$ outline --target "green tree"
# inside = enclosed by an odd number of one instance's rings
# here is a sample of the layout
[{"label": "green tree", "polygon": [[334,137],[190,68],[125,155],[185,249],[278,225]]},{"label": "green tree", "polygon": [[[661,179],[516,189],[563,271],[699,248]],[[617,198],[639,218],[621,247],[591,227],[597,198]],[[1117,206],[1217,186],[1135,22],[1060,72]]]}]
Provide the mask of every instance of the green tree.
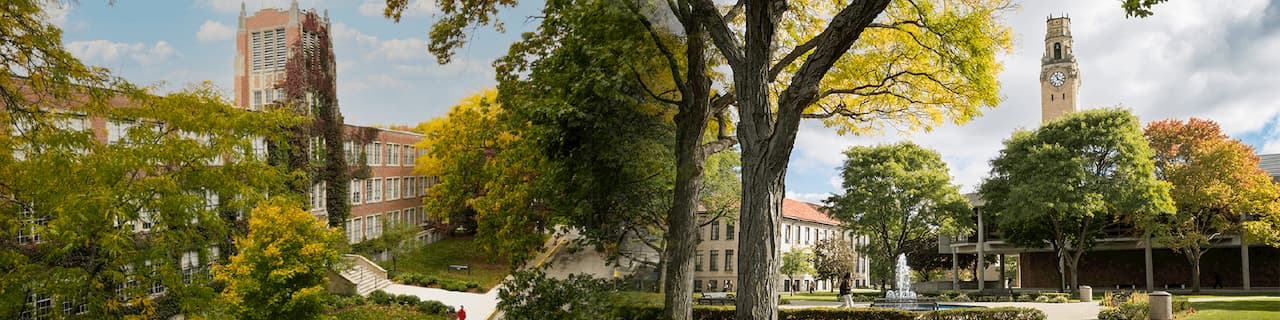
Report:
[{"label": "green tree", "polygon": [[[676,152],[677,175],[673,209],[668,217],[671,277],[667,281],[672,291],[665,299],[670,318],[690,319],[692,256],[696,226],[696,195],[705,157],[740,140],[727,134],[710,143],[702,143],[701,134],[712,117],[727,123],[724,113],[730,104],[738,105],[743,152],[742,240],[739,249],[745,262],[740,270],[739,318],[776,319],[778,251],[773,241],[781,210],[784,176],[801,118],[819,118],[842,133],[864,133],[888,126],[926,130],[948,119],[958,123],[974,118],[980,109],[998,103],[996,74],[1001,68],[994,58],[997,52],[1010,49],[1009,31],[996,18],[1009,6],[1005,1],[953,3],[945,6],[933,2],[880,0],[847,4],[804,1],[738,2],[723,13],[712,0],[675,0],[632,7],[639,16],[675,18],[660,25],[648,18],[641,20],[668,64],[680,99],[665,98],[678,106]],[[439,0],[444,17],[432,26],[430,50],[442,63],[450,60],[453,51],[465,43],[466,31],[472,24],[502,26],[494,17],[500,7],[515,6],[516,0],[461,1]],[[731,93],[712,95],[712,62],[725,61],[733,72]],[[684,34],[682,47],[669,46],[655,25],[679,26],[676,34]],[[407,6],[407,1],[389,0],[386,15],[397,19]],[[717,54],[709,51],[708,38],[719,49]]]},{"label": "green tree", "polygon": [[1122,0],[1121,5],[1126,13],[1126,17],[1134,17],[1145,18],[1155,14],[1151,9],[1151,8],[1160,3],[1168,1],[1166,0]]},{"label": "green tree", "polygon": [[793,247],[790,251],[783,254],[780,272],[788,277],[792,282],[792,295],[794,295],[796,290],[797,285],[794,285],[796,275],[813,274],[816,272],[811,262],[814,258],[814,253],[805,248]]},{"label": "green tree", "polygon": [[[1273,215],[1280,211],[1280,190],[1267,173],[1258,167],[1259,160],[1251,147],[1222,133],[1219,126],[1213,121],[1193,118],[1185,122],[1178,120],[1153,121],[1143,131],[1155,155],[1155,175],[1172,186],[1169,194],[1177,209],[1171,214],[1161,214],[1150,218],[1142,224],[1150,229],[1161,243],[1185,255],[1192,267],[1191,278],[1193,292],[1199,292],[1201,256],[1211,248],[1211,243],[1226,235],[1246,236],[1245,222],[1250,214]],[[1248,235],[1250,239],[1260,235]],[[1256,223],[1266,220],[1252,220]]]},{"label": "green tree", "polygon": [[1156,179],[1152,151],[1143,138],[1137,118],[1127,111],[1116,109],[1094,109],[1069,114],[1034,131],[1020,131],[1004,142],[1005,147],[992,162],[992,174],[980,187],[980,194],[987,202],[986,208],[1008,242],[1024,247],[1039,248],[1047,245],[1058,255],[1059,263],[1070,276],[1069,287],[1071,291],[1078,287],[1077,267],[1081,257],[1093,247],[1098,239],[1105,236],[1104,230],[1120,222],[1133,222],[1133,218],[1173,211],[1167,184]]},{"label": "green tree", "polygon": [[856,265],[858,256],[854,249],[852,242],[848,241],[841,237],[833,237],[820,240],[813,246],[813,262],[815,278],[819,279],[837,281],[842,278],[845,274],[854,272]]},{"label": "green tree", "polygon": [[226,284],[219,299],[237,319],[302,319],[317,317],[327,309],[325,297],[326,274],[339,266],[341,259],[337,251],[343,240],[339,230],[326,228],[325,223],[287,201],[270,201],[254,209],[249,221],[248,235],[236,239],[237,254],[231,257],[227,264],[215,267],[215,280]]},{"label": "green tree", "polygon": [[893,257],[910,252],[909,244],[936,240],[939,234],[954,234],[971,229],[969,218],[971,211],[967,202],[959,193],[958,186],[952,184],[946,164],[937,153],[910,142],[870,147],[855,146],[845,152],[847,159],[842,168],[844,194],[830,196],[825,202],[828,211],[854,233],[870,236],[875,240],[869,248],[876,256]]}]

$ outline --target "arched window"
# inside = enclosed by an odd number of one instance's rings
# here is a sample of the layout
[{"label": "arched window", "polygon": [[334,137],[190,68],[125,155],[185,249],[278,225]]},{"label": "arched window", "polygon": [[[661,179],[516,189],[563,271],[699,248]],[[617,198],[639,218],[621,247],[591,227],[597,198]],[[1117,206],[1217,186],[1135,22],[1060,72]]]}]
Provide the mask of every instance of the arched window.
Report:
[{"label": "arched window", "polygon": [[1053,49],[1054,55],[1054,59],[1060,59],[1062,58],[1061,53],[1061,47],[1060,43],[1054,43],[1054,47]]}]

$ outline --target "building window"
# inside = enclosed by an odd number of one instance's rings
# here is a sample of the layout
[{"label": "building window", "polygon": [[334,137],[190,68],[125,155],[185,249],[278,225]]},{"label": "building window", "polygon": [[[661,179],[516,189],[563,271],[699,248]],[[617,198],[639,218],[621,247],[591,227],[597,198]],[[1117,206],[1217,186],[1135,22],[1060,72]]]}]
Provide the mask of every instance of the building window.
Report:
[{"label": "building window", "polygon": [[733,240],[735,237],[735,233],[734,226],[732,222],[726,222],[726,228],[725,239],[728,240]]},{"label": "building window", "polygon": [[349,185],[350,191],[350,197],[352,205],[361,203],[362,188],[363,184],[359,179],[353,179]]},{"label": "building window", "polygon": [[374,224],[376,216],[368,216],[370,217],[365,217],[364,222],[364,228],[365,233],[362,238],[362,239],[366,240],[371,239],[376,237],[374,230]]},{"label": "building window", "polygon": [[711,250],[710,253],[710,257],[709,262],[708,271],[719,271],[718,269],[718,265],[719,251],[717,250]]},{"label": "building window", "polygon": [[390,166],[398,166],[400,158],[400,147],[396,144],[392,144],[388,143],[387,146],[388,150],[387,165]]},{"label": "building window", "polygon": [[1054,58],[1055,60],[1060,59],[1062,59],[1062,53],[1061,44],[1059,43],[1054,43],[1053,50],[1054,54]]},{"label": "building window", "polygon": [[372,202],[381,202],[383,199],[383,182],[381,178],[375,178],[377,179],[372,179],[373,181],[372,185],[373,193],[369,200]]},{"label": "building window", "polygon": [[285,64],[287,46],[285,29],[280,28],[278,29],[268,30],[253,32],[251,36],[251,62],[253,71],[273,71],[284,68]]},{"label": "building window", "polygon": [[695,280],[694,283],[694,290],[698,292],[702,292],[703,290],[702,285],[703,281],[701,280]]},{"label": "building window", "polygon": [[725,250],[724,265],[724,271],[728,272],[733,271],[734,251],[732,250]]},{"label": "building window", "polygon": [[714,280],[708,280],[707,283],[707,292],[715,292],[716,290],[716,286],[717,280],[712,279]]},{"label": "building window", "polygon": [[413,192],[413,184],[416,178],[412,177],[403,177],[402,180],[401,187],[402,191],[401,192],[404,198],[410,198],[415,196]]},{"label": "building window", "polygon": [[402,165],[407,166],[415,166],[415,160],[413,156],[416,152],[416,148],[408,145],[404,145],[402,153],[403,156]]},{"label": "building window", "polygon": [[695,271],[702,271],[703,269],[703,262],[704,256],[702,251],[697,251],[696,253],[695,266]]},{"label": "building window", "polygon": [[785,226],[784,243],[791,243],[791,229],[792,229],[790,225]]},{"label": "building window", "polygon": [[717,219],[716,221],[712,221],[711,225],[710,226],[710,240],[718,240],[719,238],[719,223]]}]

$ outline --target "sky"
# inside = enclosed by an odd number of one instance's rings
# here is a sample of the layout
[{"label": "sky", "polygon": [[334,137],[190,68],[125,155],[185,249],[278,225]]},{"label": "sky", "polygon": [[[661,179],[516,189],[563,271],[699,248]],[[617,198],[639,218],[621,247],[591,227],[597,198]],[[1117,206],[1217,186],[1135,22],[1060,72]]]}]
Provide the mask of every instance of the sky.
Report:
[{"label": "sky", "polygon": [[[1024,1],[1013,1],[1020,7],[1002,17],[1016,34],[1014,52],[1000,57],[1005,69],[1000,75],[1002,103],[964,125],[944,125],[931,132],[888,132],[875,136],[843,136],[815,121],[802,124],[787,174],[787,197],[816,203],[834,193],[842,193],[838,176],[845,148],[909,140],[938,151],[948,164],[951,176],[963,192],[972,192],[990,170],[988,162],[999,153],[1003,141],[1016,130],[1037,128],[1040,120],[1040,60],[1047,16],[1069,15],[1082,85],[1079,92],[1079,108],[1121,107],[1129,109],[1144,122],[1195,117],[1216,120],[1229,135],[1255,147],[1259,153],[1280,153],[1280,0],[1172,1],[1155,6],[1153,18],[1126,18],[1117,1]],[[439,12],[428,2],[415,1],[399,24],[381,16],[382,0],[302,0],[299,7],[326,10],[331,18],[338,69],[338,98],[347,123],[362,125],[414,124],[444,115],[458,100],[495,85],[491,64],[523,32],[535,29],[540,1],[525,1],[521,7],[503,10],[499,18],[505,25],[505,33],[481,26],[469,33],[469,41],[449,65],[439,65],[425,50],[427,31]],[[161,92],[183,89],[187,84],[210,80],[230,95],[235,32],[241,1],[197,0],[193,2],[120,0],[109,6],[106,0],[79,0],[53,10],[49,18],[64,28],[64,41],[73,54],[90,64],[106,67],[136,83],[156,84]],[[250,14],[264,7],[288,8],[289,0],[253,0],[244,2]]]}]

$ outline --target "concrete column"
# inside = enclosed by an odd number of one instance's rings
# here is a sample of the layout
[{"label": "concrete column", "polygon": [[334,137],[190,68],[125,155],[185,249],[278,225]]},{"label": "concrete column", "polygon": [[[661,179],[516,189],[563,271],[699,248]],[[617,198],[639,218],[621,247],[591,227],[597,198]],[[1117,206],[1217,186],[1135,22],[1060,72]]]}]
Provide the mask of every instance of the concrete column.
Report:
[{"label": "concrete column", "polygon": [[1243,236],[1241,236],[1241,249],[1240,247],[1241,254],[1242,272],[1243,290],[1250,290],[1251,288],[1250,282],[1249,257],[1248,248],[1248,244]]},{"label": "concrete column", "polygon": [[978,285],[977,287],[979,291],[985,290],[984,277],[985,270],[984,253],[984,246],[985,242],[983,218],[983,210],[980,209],[976,210],[977,214],[977,253],[975,276]]},{"label": "concrete column", "polygon": [[1150,233],[1146,233],[1144,244],[1145,264],[1146,290],[1151,293],[1154,287],[1153,272],[1152,245],[1152,241]]},{"label": "concrete column", "polygon": [[958,255],[953,249],[952,256],[952,271],[953,273],[952,290],[959,290],[958,263]]},{"label": "concrete column", "polygon": [[999,268],[1000,274],[998,280],[1000,284],[999,287],[1003,289],[1007,289],[1008,285],[1005,280],[1006,268],[1006,256],[1002,252],[999,256],[999,262],[1000,266]]},{"label": "concrete column", "polygon": [[1149,319],[1154,320],[1172,320],[1172,294],[1162,291],[1157,292],[1154,292],[1149,295]]}]

